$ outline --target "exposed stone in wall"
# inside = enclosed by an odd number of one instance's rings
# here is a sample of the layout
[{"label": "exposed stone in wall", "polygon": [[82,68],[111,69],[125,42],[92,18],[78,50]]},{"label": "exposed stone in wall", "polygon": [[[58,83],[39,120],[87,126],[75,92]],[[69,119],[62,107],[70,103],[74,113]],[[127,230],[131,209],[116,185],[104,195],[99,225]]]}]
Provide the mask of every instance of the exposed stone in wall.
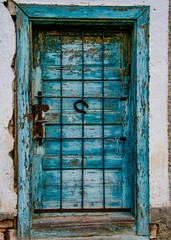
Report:
[{"label": "exposed stone in wall", "polygon": [[17,197],[14,191],[14,176],[13,159],[9,155],[13,148],[14,143],[13,138],[8,129],[9,123],[12,117],[13,113],[13,85],[14,73],[11,66],[15,52],[15,29],[13,21],[8,10],[0,0],[0,57],[0,116],[0,219],[9,218],[16,215],[16,211]]},{"label": "exposed stone in wall", "polygon": [[157,209],[151,209],[150,212],[150,223],[151,221],[150,228],[150,239],[154,239],[158,240],[162,239],[163,240],[171,240],[171,209],[165,208],[160,209],[156,208]]},{"label": "exposed stone in wall", "polygon": [[168,228],[164,223],[160,222],[158,225],[158,229],[159,229],[158,235],[156,239],[157,240],[171,240],[171,229]]}]

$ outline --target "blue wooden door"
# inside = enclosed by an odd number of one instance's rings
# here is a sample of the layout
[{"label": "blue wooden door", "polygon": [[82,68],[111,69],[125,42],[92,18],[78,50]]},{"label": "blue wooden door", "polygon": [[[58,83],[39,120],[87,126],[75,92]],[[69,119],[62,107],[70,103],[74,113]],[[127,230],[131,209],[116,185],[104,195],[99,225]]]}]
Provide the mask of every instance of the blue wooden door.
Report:
[{"label": "blue wooden door", "polygon": [[34,42],[33,53],[32,92],[33,126],[32,162],[33,202],[35,212],[102,211],[130,211],[132,204],[132,165],[130,143],[129,101],[130,59],[130,42],[128,29],[101,27],[88,28],[84,27],[51,27],[35,27],[33,36]]}]

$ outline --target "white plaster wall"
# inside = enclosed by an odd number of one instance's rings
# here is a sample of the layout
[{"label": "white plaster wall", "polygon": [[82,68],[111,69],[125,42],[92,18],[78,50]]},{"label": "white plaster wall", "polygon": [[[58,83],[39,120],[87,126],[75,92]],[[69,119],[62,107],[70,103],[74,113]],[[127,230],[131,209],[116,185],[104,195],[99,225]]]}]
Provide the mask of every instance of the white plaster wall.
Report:
[{"label": "white plaster wall", "polygon": [[[16,3],[36,3],[43,4],[76,5],[101,5],[116,6],[149,5],[151,10],[150,17],[150,74],[149,97],[150,110],[149,115],[149,137],[150,141],[149,148],[149,161],[150,183],[150,207],[169,207],[169,189],[168,166],[168,141],[167,126],[168,122],[167,117],[167,111],[168,107],[167,103],[168,89],[168,20],[169,0],[89,0],[23,0],[17,0]],[[6,68],[2,68],[1,72],[2,76],[0,83],[1,84],[0,91],[1,107],[0,124],[0,162],[1,166],[0,175],[0,182],[2,185],[0,195],[2,210],[0,211],[9,210],[14,211],[16,200],[13,190],[13,178],[12,161],[8,156],[8,152],[11,150],[13,142],[8,132],[7,128],[12,112],[12,93],[11,84],[13,77],[10,67],[12,56],[14,52],[15,46],[14,26],[6,10],[1,5],[0,12],[0,20],[1,26],[3,20],[2,32],[5,33],[1,38],[3,43],[2,52],[4,57],[0,59],[0,67],[4,64]],[[12,205],[7,205],[11,198],[14,200]]]},{"label": "white plaster wall", "polygon": [[5,214],[9,214],[16,215],[16,209],[17,199],[16,195],[14,191],[14,177],[13,160],[9,157],[9,153],[13,148],[13,139],[8,130],[8,125],[13,113],[13,93],[12,84],[14,77],[14,73],[12,72],[11,65],[12,61],[15,51],[15,30],[13,22],[10,15],[8,11],[0,1],[0,215]]}]

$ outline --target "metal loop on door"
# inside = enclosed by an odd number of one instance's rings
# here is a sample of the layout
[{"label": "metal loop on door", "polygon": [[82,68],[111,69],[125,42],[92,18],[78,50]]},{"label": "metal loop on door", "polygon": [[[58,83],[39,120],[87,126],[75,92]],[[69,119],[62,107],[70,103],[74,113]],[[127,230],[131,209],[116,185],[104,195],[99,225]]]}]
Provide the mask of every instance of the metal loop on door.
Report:
[{"label": "metal loop on door", "polygon": [[89,105],[83,100],[79,100],[75,102],[74,105],[74,109],[79,113],[86,113],[86,111],[84,111],[78,108],[77,105],[79,103],[85,104],[83,105],[86,106],[88,109],[89,107]]}]

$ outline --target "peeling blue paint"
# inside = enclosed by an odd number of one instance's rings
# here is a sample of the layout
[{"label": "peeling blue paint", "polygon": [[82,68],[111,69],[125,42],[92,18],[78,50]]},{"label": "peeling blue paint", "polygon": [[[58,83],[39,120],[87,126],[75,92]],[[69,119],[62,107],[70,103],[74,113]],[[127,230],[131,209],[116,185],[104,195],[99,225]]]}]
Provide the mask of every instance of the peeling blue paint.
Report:
[{"label": "peeling blue paint", "polygon": [[[133,134],[133,144],[130,146],[133,151],[132,158],[134,162],[136,172],[135,182],[132,187],[132,193],[135,197],[136,204],[134,204],[135,211],[133,211],[137,217],[137,234],[141,236],[148,236],[149,232],[149,221],[148,210],[149,206],[148,185],[148,31],[149,7],[103,7],[55,6],[25,5],[20,5],[17,8],[17,55],[18,109],[18,158],[19,180],[18,211],[18,235],[20,240],[30,239],[30,235],[31,204],[30,206],[31,186],[30,172],[31,162],[31,145],[30,136],[31,132],[30,119],[30,94],[28,90],[30,85],[29,78],[29,71],[31,62],[29,56],[29,49],[31,49],[30,41],[31,37],[31,21],[38,20],[50,21],[58,18],[72,21],[75,19],[82,20],[87,19],[100,20],[106,19],[110,20],[118,19],[125,22],[134,21],[133,32],[133,62],[131,66],[132,72],[132,78],[133,94],[129,101],[133,101],[133,111],[131,116],[133,129],[130,134]],[[54,72],[47,71],[41,76],[48,76],[58,74],[55,70]],[[131,239],[148,239],[148,237],[131,236]],[[116,239],[129,239],[129,236],[116,236]],[[55,134],[50,129],[49,134]],[[66,85],[66,91],[70,87]],[[118,128],[113,131],[120,131]],[[38,195],[42,193],[37,191]],[[129,148],[129,144],[125,147]],[[129,168],[125,170],[129,171]]]}]

